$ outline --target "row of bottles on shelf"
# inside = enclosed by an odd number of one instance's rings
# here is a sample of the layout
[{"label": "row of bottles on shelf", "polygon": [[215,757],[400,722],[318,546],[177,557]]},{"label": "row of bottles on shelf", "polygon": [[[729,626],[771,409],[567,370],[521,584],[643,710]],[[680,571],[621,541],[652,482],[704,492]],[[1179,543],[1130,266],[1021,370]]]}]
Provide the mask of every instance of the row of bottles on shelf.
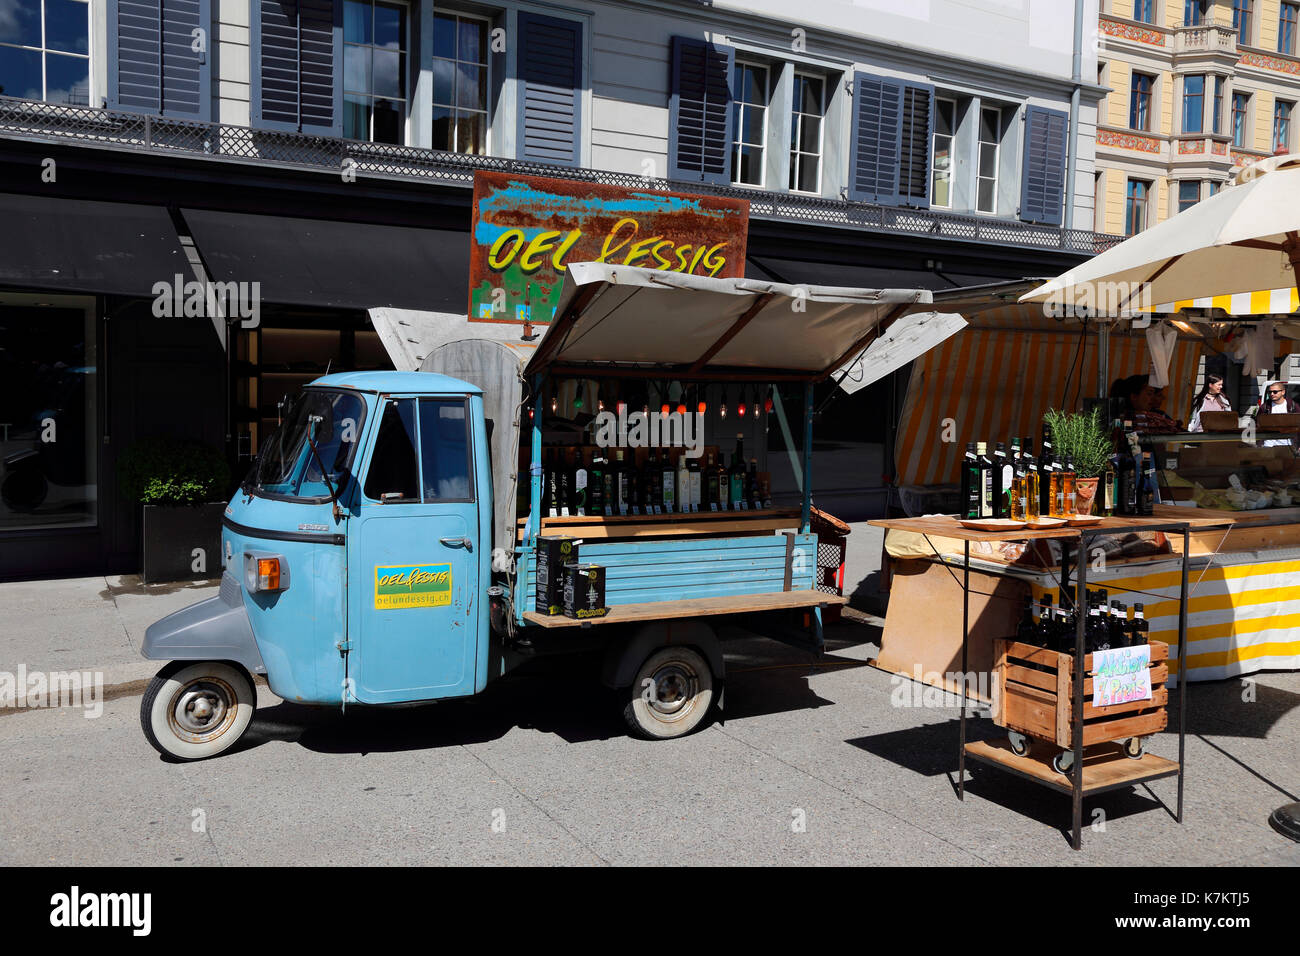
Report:
[{"label": "row of bottles on shelf", "polygon": [[[1031,438],[1012,438],[1009,454],[1003,442],[997,442],[991,457],[985,442],[967,442],[961,471],[961,516],[966,519],[1002,518],[1035,523],[1041,516],[1068,518],[1078,513],[1078,477],[1073,460],[1053,454],[1051,427],[1043,425],[1042,454],[1035,456]],[[1141,452],[1130,423],[1116,423],[1115,449],[1098,484],[1100,496],[1092,511],[1105,515],[1151,515],[1158,494],[1152,454]]]},{"label": "row of bottles on shelf", "polygon": [[[1085,653],[1090,654],[1098,650],[1144,645],[1148,643],[1149,622],[1144,618],[1144,604],[1135,603],[1131,617],[1127,606],[1118,601],[1108,602],[1108,592],[1103,589],[1087,591],[1087,620],[1085,624]],[[1044,594],[1041,600],[1039,618],[1034,620],[1034,602],[1032,596],[1026,596],[1024,611],[1016,633],[1016,641],[1070,654],[1075,652],[1077,622],[1073,607],[1067,607],[1064,598],[1060,607],[1054,607],[1051,594]]]},{"label": "row of bottles on shelf", "polygon": [[687,456],[682,449],[650,449],[643,463],[625,459],[625,449],[615,449],[613,460],[600,448],[590,454],[580,446],[543,449],[543,514],[550,517],[644,515],[753,510],[771,507],[769,475],[757,471],[757,459],[750,458],[746,467],[742,435],[738,434],[730,468],[725,465],[725,455],[719,453],[716,463],[711,450],[705,462]]}]

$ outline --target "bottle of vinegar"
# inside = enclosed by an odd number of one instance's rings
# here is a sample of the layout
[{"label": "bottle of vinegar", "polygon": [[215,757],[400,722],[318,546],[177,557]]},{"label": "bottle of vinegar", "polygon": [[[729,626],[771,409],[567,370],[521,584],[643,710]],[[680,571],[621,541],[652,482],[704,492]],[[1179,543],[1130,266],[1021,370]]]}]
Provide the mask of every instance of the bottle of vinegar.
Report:
[{"label": "bottle of vinegar", "polygon": [[1050,517],[1062,517],[1065,505],[1064,488],[1064,471],[1058,459],[1054,457],[1052,461],[1052,468],[1050,482]]},{"label": "bottle of vinegar", "polygon": [[1062,482],[1064,498],[1062,515],[1068,517],[1077,515],[1076,476],[1073,460],[1067,460]]},{"label": "bottle of vinegar", "polygon": [[1017,461],[1013,474],[1010,496],[1010,518],[1019,521],[1026,521],[1026,486],[1024,465],[1022,461]]}]

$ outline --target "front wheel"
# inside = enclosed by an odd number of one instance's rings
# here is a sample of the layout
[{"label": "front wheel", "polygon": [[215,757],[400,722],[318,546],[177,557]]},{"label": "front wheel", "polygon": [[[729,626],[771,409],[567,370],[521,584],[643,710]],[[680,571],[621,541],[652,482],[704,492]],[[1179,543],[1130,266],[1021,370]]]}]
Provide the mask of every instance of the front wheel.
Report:
[{"label": "front wheel", "polygon": [[243,735],[250,723],[256,706],[255,690],[251,681],[240,668],[220,662],[174,662],[163,669],[150,682],[141,703],[141,725],[148,742],[163,755],[179,761],[194,761],[218,755],[233,746]]},{"label": "front wheel", "polygon": [[683,736],[695,729],[704,721],[711,707],[713,696],[713,675],[705,659],[691,647],[663,647],[650,655],[637,671],[624,712],[625,721],[633,733],[645,739],[668,739]]}]

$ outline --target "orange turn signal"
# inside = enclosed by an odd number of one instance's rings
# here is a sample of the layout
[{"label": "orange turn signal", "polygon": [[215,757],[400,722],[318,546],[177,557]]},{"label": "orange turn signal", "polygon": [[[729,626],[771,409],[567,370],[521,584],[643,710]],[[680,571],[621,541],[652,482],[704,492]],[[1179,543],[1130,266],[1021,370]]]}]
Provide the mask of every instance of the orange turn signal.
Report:
[{"label": "orange turn signal", "polygon": [[257,562],[258,582],[258,590],[275,591],[280,589],[280,564],[278,558],[259,558]]}]

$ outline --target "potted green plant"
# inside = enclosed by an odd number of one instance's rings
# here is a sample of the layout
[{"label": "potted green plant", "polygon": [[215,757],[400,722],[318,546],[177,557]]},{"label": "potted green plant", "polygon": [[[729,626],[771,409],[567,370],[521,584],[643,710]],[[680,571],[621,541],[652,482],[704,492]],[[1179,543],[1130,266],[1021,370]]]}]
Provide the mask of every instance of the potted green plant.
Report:
[{"label": "potted green plant", "polygon": [[149,438],[132,445],[118,462],[118,480],[124,497],[143,506],[143,546],[142,579],[146,583],[215,577],[220,567],[220,537],[221,519],[230,482],[230,470],[222,453],[207,445],[165,438]]},{"label": "potted green plant", "polygon": [[1112,450],[1111,441],[1102,424],[1100,408],[1094,408],[1091,413],[1077,414],[1050,408],[1044,415],[1043,420],[1051,430],[1054,452],[1063,460],[1073,461],[1076,475],[1076,506],[1079,514],[1091,514],[1100,476],[1104,471]]}]

